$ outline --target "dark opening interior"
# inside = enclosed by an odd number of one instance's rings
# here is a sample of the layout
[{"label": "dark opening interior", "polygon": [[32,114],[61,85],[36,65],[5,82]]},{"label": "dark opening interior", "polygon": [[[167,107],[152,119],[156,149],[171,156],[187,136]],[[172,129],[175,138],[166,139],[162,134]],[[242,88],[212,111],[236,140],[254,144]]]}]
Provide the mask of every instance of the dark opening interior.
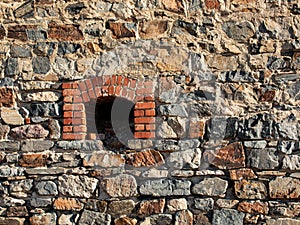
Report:
[{"label": "dark opening interior", "polygon": [[[113,151],[118,150],[122,150],[126,149],[126,144],[128,139],[131,139],[134,131],[134,104],[130,101],[123,98],[118,98],[109,96],[107,97],[102,97],[97,100],[95,112],[95,118],[97,131],[99,136],[102,140],[105,148]],[[113,105],[115,106],[114,111],[112,116],[112,114]],[[116,99],[118,104],[114,105]],[[115,120],[112,123],[112,118]],[[126,141],[126,143],[123,142]]]}]

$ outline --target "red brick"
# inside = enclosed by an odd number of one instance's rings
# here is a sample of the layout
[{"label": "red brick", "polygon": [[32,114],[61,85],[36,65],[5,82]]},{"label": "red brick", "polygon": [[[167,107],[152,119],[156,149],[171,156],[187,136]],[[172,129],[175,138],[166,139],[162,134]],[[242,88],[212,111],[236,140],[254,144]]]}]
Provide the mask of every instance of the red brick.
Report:
[{"label": "red brick", "polygon": [[144,87],[151,87],[151,89],[154,85],[154,81],[145,81],[144,83]]},{"label": "red brick", "polygon": [[144,110],[134,110],[134,116],[137,117],[143,117],[144,115]]},{"label": "red brick", "polygon": [[113,86],[109,86],[108,93],[110,95],[114,95],[115,93],[115,87]]},{"label": "red brick", "polygon": [[96,87],[94,91],[95,91],[96,98],[98,98],[102,96],[101,88],[100,87]]},{"label": "red brick", "polygon": [[139,118],[134,118],[134,122],[140,124],[144,124],[155,123],[155,118],[153,117],[137,117]]},{"label": "red brick", "polygon": [[144,95],[136,95],[133,101],[136,102],[141,102],[145,100],[144,97]]},{"label": "red brick", "polygon": [[48,38],[51,39],[56,39],[62,41],[68,41],[83,40],[84,38],[82,33],[79,29],[79,26],[71,25],[60,25],[54,22],[53,22],[49,24],[48,34]]},{"label": "red brick", "polygon": [[89,102],[90,100],[90,98],[87,92],[83,92],[82,95],[83,101],[85,102]]},{"label": "red brick", "polygon": [[63,133],[62,137],[63,137],[64,140],[84,140],[86,135],[87,134],[81,133]]},{"label": "red brick", "polygon": [[156,98],[152,95],[148,95],[143,98],[147,101],[154,101],[155,99]]},{"label": "red brick", "polygon": [[145,125],[143,124],[135,124],[135,130],[138,131],[145,130]]},{"label": "red brick", "polygon": [[122,86],[116,86],[115,93],[116,96],[120,96],[122,91]]},{"label": "red brick", "polygon": [[81,125],[79,126],[74,126],[74,130],[73,128],[74,132],[87,132],[87,127],[85,125]]},{"label": "red brick", "polygon": [[103,77],[97,77],[97,83],[99,87],[103,85],[104,83],[103,79],[104,81]]},{"label": "red brick", "polygon": [[155,116],[156,114],[155,109],[148,109],[146,110],[145,111],[145,115],[148,116]]},{"label": "red brick", "polygon": [[142,95],[152,94],[153,93],[153,89],[151,88],[141,88],[137,90],[136,93],[137,94],[144,94]]},{"label": "red brick", "polygon": [[122,76],[118,76],[117,79],[117,83],[118,85],[122,85],[123,77]]},{"label": "red brick", "polygon": [[104,84],[106,85],[110,85],[111,83],[111,81],[110,76],[105,76],[104,79]]},{"label": "red brick", "polygon": [[81,97],[79,96],[74,96],[73,101],[75,103],[82,103],[83,102]]},{"label": "red brick", "polygon": [[84,118],[73,118],[72,120],[72,124],[75,125],[85,125],[86,123],[86,119]]},{"label": "red brick", "polygon": [[155,132],[135,132],[134,137],[137,138],[145,139],[150,138],[155,138]]},{"label": "red brick", "polygon": [[95,99],[96,97],[96,95],[93,88],[91,88],[91,90],[90,88],[88,92],[90,99]]},{"label": "red brick", "polygon": [[82,111],[74,111],[74,113],[73,113],[75,118],[83,118],[85,115],[86,114]]},{"label": "red brick", "polygon": [[65,111],[63,115],[64,118],[69,118],[73,117],[73,112],[71,111]]},{"label": "red brick", "polygon": [[156,125],[154,124],[147,124],[146,126],[146,130],[149,131],[150,130],[154,131],[156,129]]},{"label": "red brick", "polygon": [[89,89],[93,88],[93,85],[90,79],[86,79],[88,80],[85,80],[85,82],[87,89]]},{"label": "red brick", "polygon": [[123,97],[127,97],[127,89],[125,88],[123,88],[121,95]]},{"label": "red brick", "polygon": [[134,100],[135,98],[135,91],[131,90],[128,90],[127,97],[129,100]]},{"label": "red brick", "polygon": [[117,80],[116,75],[112,75],[111,80],[111,85],[115,85],[117,82]]},{"label": "red brick", "polygon": [[64,104],[63,109],[64,110],[70,110],[74,111],[75,110],[80,111],[84,110],[84,104]]},{"label": "red brick", "polygon": [[63,120],[63,124],[66,125],[71,125],[72,123],[72,118],[64,118]]},{"label": "red brick", "polygon": [[136,82],[137,84],[136,80],[130,80],[130,88],[136,88]]},{"label": "red brick", "polygon": [[155,108],[155,102],[138,102],[137,104],[136,102],[135,109],[151,109]]},{"label": "red brick", "polygon": [[73,101],[73,96],[64,96],[64,102],[67,103],[72,103]]},{"label": "red brick", "polygon": [[31,123],[31,119],[29,118],[25,118],[25,122],[26,124],[30,124]]},{"label": "red brick", "polygon": [[66,133],[74,131],[73,130],[73,126],[63,126],[63,132],[67,132]]},{"label": "red brick", "polygon": [[79,88],[82,92],[87,90],[85,83],[85,81],[84,83],[83,81],[79,83]]},{"label": "red brick", "polygon": [[80,90],[76,89],[64,89],[63,92],[63,96],[69,96],[80,95]]},{"label": "red brick", "polygon": [[130,81],[130,79],[126,77],[124,79],[124,84],[122,85],[127,86],[128,86],[128,85]]},{"label": "red brick", "polygon": [[63,83],[62,86],[63,89],[72,89],[72,85],[73,87],[72,83]]},{"label": "red brick", "polygon": [[98,77],[93,77],[92,79],[91,77],[91,81],[92,83],[94,88],[99,86]]}]

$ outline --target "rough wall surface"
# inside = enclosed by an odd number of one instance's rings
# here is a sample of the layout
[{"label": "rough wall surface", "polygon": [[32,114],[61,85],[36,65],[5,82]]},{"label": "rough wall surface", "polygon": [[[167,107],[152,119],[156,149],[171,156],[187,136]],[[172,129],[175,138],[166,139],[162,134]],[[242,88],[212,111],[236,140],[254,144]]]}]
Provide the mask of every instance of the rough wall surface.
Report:
[{"label": "rough wall surface", "polygon": [[[186,225],[231,225],[254,224],[278,225],[285,224],[293,225],[300,224],[300,153],[300,80],[299,76],[300,62],[300,3],[296,0],[111,0],[104,1],[86,0],[79,1],[69,0],[2,0],[0,4],[0,102],[1,106],[0,137],[0,224],[21,225],[25,224],[40,225],[104,225],[167,224]],[[105,96],[119,96],[134,102],[134,137],[127,142],[128,149],[107,149],[103,144],[106,135],[99,138],[95,129],[95,107],[97,99]]]}]

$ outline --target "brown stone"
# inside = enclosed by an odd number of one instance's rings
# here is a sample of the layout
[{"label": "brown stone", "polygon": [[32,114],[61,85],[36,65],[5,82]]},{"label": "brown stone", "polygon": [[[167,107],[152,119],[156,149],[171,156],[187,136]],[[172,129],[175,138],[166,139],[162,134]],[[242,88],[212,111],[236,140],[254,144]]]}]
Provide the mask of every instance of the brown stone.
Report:
[{"label": "brown stone", "polygon": [[24,220],[26,219],[16,218],[0,218],[0,225],[22,225],[24,224]]},{"label": "brown stone", "polygon": [[47,155],[43,154],[24,154],[19,162],[20,166],[25,167],[41,167],[46,166],[47,159]]},{"label": "brown stone", "polygon": [[184,211],[180,211],[176,214],[175,221],[175,225],[193,225],[193,215],[190,211],[186,210],[182,210]]},{"label": "brown stone", "polygon": [[95,211],[99,211],[101,213],[105,213],[107,209],[107,203],[106,201],[102,201],[94,199],[88,199],[87,203],[85,205],[85,209]]},{"label": "brown stone", "polygon": [[0,140],[6,140],[8,135],[10,131],[10,127],[8,125],[4,125],[0,124]]},{"label": "brown stone", "polygon": [[28,37],[26,31],[29,30],[33,30],[37,29],[37,26],[33,25],[17,25],[13,26],[9,26],[8,29],[7,37],[9,38],[16,39],[23,41],[27,41],[28,39]]},{"label": "brown stone", "polygon": [[51,23],[49,24],[48,37],[51,39],[56,39],[60,41],[71,41],[82,40],[84,39],[83,35],[78,26],[74,25],[59,25],[55,23]]},{"label": "brown stone", "polygon": [[133,28],[128,27],[128,24],[126,23],[120,23],[110,22],[109,24],[109,28],[112,32],[113,34],[113,38],[119,39],[117,38],[126,38],[135,37],[135,32]]},{"label": "brown stone", "polygon": [[235,193],[238,198],[245,199],[265,199],[267,196],[267,190],[265,186],[262,182],[256,181],[252,181],[243,180],[239,181],[236,181],[234,187],[235,189]]},{"label": "brown stone", "polygon": [[205,0],[205,6],[209,9],[218,9],[220,8],[220,4],[219,0]]},{"label": "brown stone", "polygon": [[274,98],[276,94],[276,91],[274,90],[268,90],[261,96],[260,100],[263,102],[271,102]]},{"label": "brown stone", "polygon": [[257,178],[257,177],[253,171],[252,169],[248,168],[244,168],[240,169],[232,170],[229,171],[230,175],[230,179],[233,180],[240,180],[244,179],[248,180]]},{"label": "brown stone", "polygon": [[210,157],[212,157],[209,161],[214,165],[221,169],[233,169],[238,168],[245,167],[245,155],[244,151],[243,146],[240,142],[236,142],[225,146],[225,147],[215,151]]},{"label": "brown stone", "polygon": [[82,207],[84,206],[79,200],[72,198],[59,198],[54,201],[54,206],[53,204],[54,209],[59,210],[68,210],[79,211],[84,208]]},{"label": "brown stone", "polygon": [[287,199],[299,198],[300,196],[300,180],[298,179],[287,177],[278,177],[274,180],[273,180],[269,183],[269,187],[270,197],[273,198],[289,198]]},{"label": "brown stone", "polygon": [[118,167],[124,164],[125,162],[124,158],[119,154],[115,154],[98,152],[94,152],[90,155],[87,155],[83,160],[83,166],[91,166],[110,167]]},{"label": "brown stone", "polygon": [[238,210],[243,212],[252,214],[257,213],[264,214],[268,214],[269,209],[268,207],[268,203],[266,203],[258,201],[245,202],[247,201],[239,203],[238,208]]},{"label": "brown stone", "polygon": [[1,24],[0,27],[0,39],[3,39],[6,35],[6,33],[4,28]]},{"label": "brown stone", "polygon": [[203,214],[197,214],[199,215],[194,215],[194,225],[211,225],[211,224],[207,216]]},{"label": "brown stone", "polygon": [[161,0],[161,3],[164,9],[175,12],[184,12],[184,8],[181,0]]},{"label": "brown stone", "polygon": [[23,217],[28,216],[28,211],[26,207],[27,206],[13,206],[15,207],[10,207],[7,212],[7,216],[10,217]]},{"label": "brown stone", "polygon": [[38,215],[34,215],[31,217],[30,218],[30,225],[52,225],[56,224],[56,218],[57,220],[56,214],[52,213],[45,213]]},{"label": "brown stone", "polygon": [[140,208],[138,212],[138,213],[144,216],[147,216],[152,214],[156,214],[163,213],[165,204],[165,199],[160,199],[156,200],[150,200],[142,201],[140,204]]},{"label": "brown stone", "polygon": [[110,203],[108,209],[108,213],[114,215],[124,215],[132,213],[135,207],[135,204],[133,200],[123,200],[121,201],[114,201]]},{"label": "brown stone", "polygon": [[126,217],[120,217],[122,218],[118,218],[114,220],[115,225],[135,225],[137,224],[137,220],[132,218]]},{"label": "brown stone", "polygon": [[190,122],[189,133],[189,137],[192,138],[202,138],[204,136],[205,130],[205,122],[203,121],[192,121]]},{"label": "brown stone", "polygon": [[3,87],[1,88],[0,89],[0,106],[12,107],[15,101],[14,98],[13,90],[11,88],[7,88]]},{"label": "brown stone", "polygon": [[146,21],[142,23],[140,28],[139,30],[139,34],[141,38],[155,38],[163,34],[167,31],[168,27],[168,23],[167,21],[159,20],[155,20],[151,21]]},{"label": "brown stone", "polygon": [[46,4],[52,4],[56,1],[54,0],[35,0],[35,4],[45,5]]},{"label": "brown stone", "polygon": [[129,165],[133,165],[135,167],[141,167],[158,166],[164,164],[164,159],[160,152],[153,150],[147,150],[149,151],[144,151],[136,153],[130,154],[128,156],[127,162]]},{"label": "brown stone", "polygon": [[104,190],[112,197],[128,197],[136,195],[137,191],[137,184],[135,179],[133,176],[125,174],[123,174],[115,177],[103,179],[102,184]]}]

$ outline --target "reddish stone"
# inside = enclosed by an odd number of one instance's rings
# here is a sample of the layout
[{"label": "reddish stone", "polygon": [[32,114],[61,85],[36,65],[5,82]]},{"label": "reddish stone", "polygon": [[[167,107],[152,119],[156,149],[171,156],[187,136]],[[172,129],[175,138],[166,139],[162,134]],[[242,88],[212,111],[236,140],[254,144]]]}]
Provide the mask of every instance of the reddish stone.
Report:
[{"label": "reddish stone", "polygon": [[275,90],[269,90],[265,92],[261,97],[261,101],[264,102],[270,102],[274,99],[276,92]]},{"label": "reddish stone", "polygon": [[243,169],[231,170],[229,171],[230,175],[230,179],[233,180],[252,179],[258,178],[257,177],[253,171],[252,169],[248,168],[241,168]]},{"label": "reddish stone", "polygon": [[13,26],[9,26],[8,29],[7,37],[9,38],[16,39],[23,41],[27,41],[28,39],[26,31],[29,29],[37,29],[37,26],[31,25],[17,25]]},{"label": "reddish stone", "polygon": [[140,208],[138,212],[140,214],[144,216],[145,216],[153,214],[163,213],[165,204],[165,199],[157,199],[159,200],[154,200],[142,201],[140,204]]},{"label": "reddish stone", "polygon": [[78,26],[74,25],[59,25],[55,23],[51,23],[50,25],[49,23],[49,29],[48,34],[50,39],[56,39],[62,41],[69,41],[82,40],[84,39],[83,35]]},{"label": "reddish stone", "polygon": [[153,38],[158,37],[158,36],[163,34],[167,31],[168,27],[168,23],[167,21],[159,20],[155,20],[151,21],[143,22],[140,27],[139,32],[141,38]]},{"label": "reddish stone", "polygon": [[218,150],[215,151],[217,152],[212,153],[207,157],[211,157],[210,162],[214,165],[221,169],[231,169],[245,167],[245,155],[244,151],[243,146],[240,142],[236,142],[225,146],[225,147]]},{"label": "reddish stone", "polygon": [[192,121],[190,122],[189,133],[189,137],[192,138],[202,138],[204,136],[205,130],[205,122],[203,121]]},{"label": "reddish stone", "polygon": [[12,107],[15,101],[14,98],[13,90],[11,88],[7,88],[3,87],[4,88],[0,88],[0,106]]},{"label": "reddish stone", "polygon": [[238,198],[243,199],[265,199],[267,196],[267,190],[264,184],[264,183],[258,181],[246,180],[242,180],[240,181],[236,181],[234,185],[235,193]]},{"label": "reddish stone", "polygon": [[40,154],[24,154],[19,162],[20,166],[25,167],[41,167],[46,166],[47,156],[48,155]]},{"label": "reddish stone", "polygon": [[246,202],[247,201],[239,203],[238,208],[238,210],[243,212],[253,214],[253,213],[268,214],[269,209],[268,207],[268,203],[266,203],[258,201]]},{"label": "reddish stone", "polygon": [[164,164],[164,159],[160,152],[153,150],[147,150],[149,151],[144,151],[136,153],[130,154],[128,156],[127,163],[134,166],[135,167],[139,167],[156,166]]},{"label": "reddish stone", "polygon": [[10,134],[11,134],[12,137],[18,139],[37,138],[44,138],[48,136],[49,132],[49,131],[44,129],[42,125],[36,124],[34,125],[26,125],[18,127],[12,129]]},{"label": "reddish stone", "polygon": [[219,0],[205,0],[205,4],[208,9],[218,9],[220,7],[220,3]]},{"label": "reddish stone", "polygon": [[113,38],[119,39],[120,38],[126,38],[135,37],[135,31],[131,28],[128,27],[126,23],[120,23],[110,22],[109,24],[109,28],[112,32],[113,34]]},{"label": "reddish stone", "polygon": [[59,198],[54,201],[54,206],[53,204],[54,209],[59,210],[64,210],[81,211],[79,210],[83,209],[83,205],[79,200],[70,198]]}]

